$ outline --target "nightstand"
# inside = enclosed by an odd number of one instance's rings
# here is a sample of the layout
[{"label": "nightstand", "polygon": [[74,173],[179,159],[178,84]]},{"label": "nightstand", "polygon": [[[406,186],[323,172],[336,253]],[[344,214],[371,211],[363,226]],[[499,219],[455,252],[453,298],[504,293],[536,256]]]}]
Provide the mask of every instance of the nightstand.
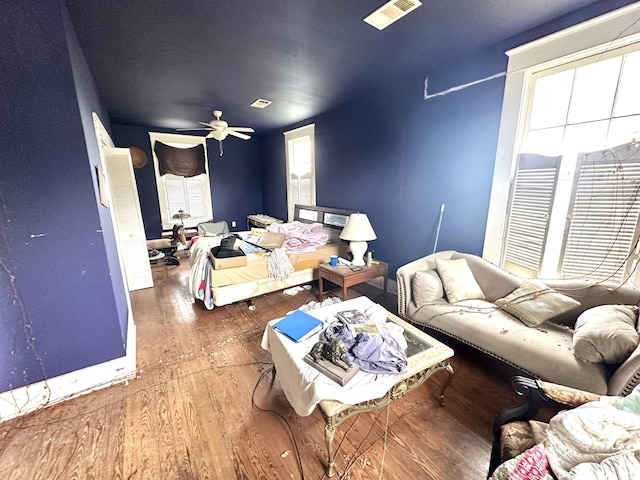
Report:
[{"label": "nightstand", "polygon": [[323,264],[319,265],[318,277],[319,285],[319,300],[321,301],[324,294],[323,287],[323,281],[327,280],[337,285],[342,286],[342,299],[347,301],[347,288],[382,276],[384,280],[384,294],[386,297],[388,277],[388,264],[380,261],[380,263],[362,267],[362,270],[356,271],[351,270],[350,266],[339,264],[336,267],[329,264]]}]

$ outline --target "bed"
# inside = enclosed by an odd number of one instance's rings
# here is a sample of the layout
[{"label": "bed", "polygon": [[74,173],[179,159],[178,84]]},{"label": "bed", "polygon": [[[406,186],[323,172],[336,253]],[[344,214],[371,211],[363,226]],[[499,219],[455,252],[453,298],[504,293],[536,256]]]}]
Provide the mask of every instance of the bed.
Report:
[{"label": "bed", "polygon": [[[276,291],[311,282],[318,278],[318,264],[329,262],[331,255],[346,256],[349,246],[338,237],[352,211],[348,210],[314,206],[296,205],[294,212],[294,222],[269,226],[268,229],[274,231],[286,231],[301,225],[304,231],[306,223],[310,230],[324,232],[328,238],[327,244],[299,249],[302,252],[296,253],[296,248],[288,246],[289,235],[283,247],[294,271],[284,278],[272,278],[269,274],[269,251],[247,248],[247,265],[213,270],[209,250],[219,244],[224,235],[197,238],[190,248],[190,274],[189,283],[194,299],[201,301],[208,310]],[[242,239],[249,239],[249,232],[237,232]],[[248,245],[240,243],[243,250]]]}]

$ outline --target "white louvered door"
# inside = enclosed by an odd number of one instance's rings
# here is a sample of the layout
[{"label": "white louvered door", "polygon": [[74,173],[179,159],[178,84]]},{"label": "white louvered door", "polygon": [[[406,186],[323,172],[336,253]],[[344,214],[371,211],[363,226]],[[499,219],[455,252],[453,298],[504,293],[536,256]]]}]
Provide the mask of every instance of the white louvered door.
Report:
[{"label": "white louvered door", "polygon": [[566,240],[561,263],[561,277],[583,277],[595,280],[609,280],[619,283],[625,280],[636,257],[636,246],[638,223],[640,212],[640,149],[631,144],[581,155],[578,165],[572,203],[565,235]]},{"label": "white louvered door", "polygon": [[106,148],[105,153],[105,161],[110,193],[110,206],[119,249],[122,255],[127,283],[129,291],[152,287],[153,283],[152,274],[146,246],[146,239],[139,201],[138,193],[129,148]]},{"label": "white louvered door", "polygon": [[515,177],[512,184],[509,205],[508,221],[504,238],[502,265],[507,269],[523,276],[537,277],[540,271],[548,230],[561,157],[550,157],[536,154],[526,153],[519,155]]}]

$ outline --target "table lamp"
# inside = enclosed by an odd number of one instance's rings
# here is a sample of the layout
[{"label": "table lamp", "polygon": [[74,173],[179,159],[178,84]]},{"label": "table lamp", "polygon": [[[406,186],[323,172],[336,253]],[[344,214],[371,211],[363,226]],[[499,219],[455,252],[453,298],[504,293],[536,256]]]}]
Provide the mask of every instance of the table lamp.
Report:
[{"label": "table lamp", "polygon": [[372,227],[366,214],[362,213],[355,213],[350,215],[345,226],[340,234],[340,238],[344,240],[350,241],[350,250],[353,257],[352,264],[355,266],[361,266],[365,265],[364,259],[364,255],[367,250],[367,241],[375,240],[377,237]]}]

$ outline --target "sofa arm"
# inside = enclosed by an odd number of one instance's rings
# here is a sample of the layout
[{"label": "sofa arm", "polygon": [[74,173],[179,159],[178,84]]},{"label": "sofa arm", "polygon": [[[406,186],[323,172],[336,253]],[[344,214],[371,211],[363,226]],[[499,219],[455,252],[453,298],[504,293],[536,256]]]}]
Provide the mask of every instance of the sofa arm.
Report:
[{"label": "sofa arm", "polygon": [[494,433],[503,425],[512,421],[523,420],[530,420],[535,416],[543,403],[549,402],[553,402],[571,407],[575,407],[591,401],[598,401],[603,396],[558,384],[536,380],[520,376],[514,376],[511,381],[514,391],[519,395],[526,397],[524,403],[504,410],[497,418],[494,425]]},{"label": "sofa arm", "polygon": [[407,308],[412,299],[412,290],[411,285],[413,276],[416,272],[421,271],[435,270],[436,266],[435,262],[436,258],[450,259],[456,252],[451,250],[434,253],[411,262],[399,268],[396,273],[398,296],[398,315],[403,318],[407,318]]}]

